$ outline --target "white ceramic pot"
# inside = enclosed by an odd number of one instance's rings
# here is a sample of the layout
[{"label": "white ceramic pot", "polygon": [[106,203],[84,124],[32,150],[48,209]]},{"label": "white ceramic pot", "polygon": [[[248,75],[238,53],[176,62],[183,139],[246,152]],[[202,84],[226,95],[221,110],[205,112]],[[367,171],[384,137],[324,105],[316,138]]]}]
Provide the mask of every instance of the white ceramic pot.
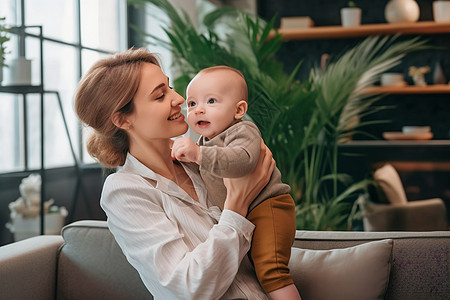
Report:
[{"label": "white ceramic pot", "polygon": [[8,68],[9,76],[5,76],[7,85],[31,85],[31,60],[27,59],[24,57],[19,57],[12,60],[8,63],[9,67]]},{"label": "white ceramic pot", "polygon": [[418,5],[416,1],[412,0],[390,0],[387,4],[385,8],[385,17],[387,22],[393,23],[416,22],[419,18],[420,14],[420,10]]},{"label": "white ceramic pot", "polygon": [[343,27],[352,27],[359,26],[361,23],[361,9],[356,7],[345,7],[340,10],[341,16],[341,22]]},{"label": "white ceramic pot", "polygon": [[[14,241],[18,241],[32,237],[40,235],[40,216],[25,218],[20,215],[15,215],[8,227],[14,236]],[[63,226],[64,226],[66,215],[65,213],[47,213],[44,217],[44,234],[49,235],[59,235]]]},{"label": "white ceramic pot", "polygon": [[434,1],[433,4],[433,14],[435,22],[450,22],[450,1]]}]

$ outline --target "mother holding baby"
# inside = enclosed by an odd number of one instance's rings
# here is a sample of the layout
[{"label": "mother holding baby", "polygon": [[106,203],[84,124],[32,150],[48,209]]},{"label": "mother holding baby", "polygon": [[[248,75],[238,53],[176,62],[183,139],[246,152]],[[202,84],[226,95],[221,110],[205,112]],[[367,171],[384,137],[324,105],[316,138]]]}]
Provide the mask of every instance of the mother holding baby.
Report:
[{"label": "mother holding baby", "polygon": [[227,190],[223,211],[210,203],[205,185],[200,176],[197,164],[174,161],[171,156],[172,139],[185,133],[188,127],[181,112],[181,105],[185,100],[169,86],[169,78],[163,73],[155,56],[144,49],[132,49],[98,61],[81,80],[75,101],[75,110],[80,120],[94,131],[88,142],[88,152],[102,164],[110,168],[123,167],[106,179],[101,198],[101,205],[106,214],[109,228],[130,263],[138,272],[146,287],[156,299],[268,299],[257,280],[247,254],[250,248],[254,225],[245,218],[250,204],[268,182],[275,165],[272,155],[265,145],[261,143],[261,154],[256,168],[251,174],[237,179],[224,179]]}]

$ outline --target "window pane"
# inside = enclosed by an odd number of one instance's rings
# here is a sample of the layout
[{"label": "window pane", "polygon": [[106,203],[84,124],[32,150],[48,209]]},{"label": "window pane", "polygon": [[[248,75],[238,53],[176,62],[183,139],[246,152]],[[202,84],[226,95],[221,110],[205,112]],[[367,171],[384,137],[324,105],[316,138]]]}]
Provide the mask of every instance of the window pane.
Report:
[{"label": "window pane", "polygon": [[5,22],[8,26],[17,24],[16,23],[15,16],[15,4],[16,0],[1,0],[0,3],[0,17],[4,17],[6,18]]},{"label": "window pane", "polygon": [[[108,56],[107,54],[103,54],[98,52],[87,50],[83,50],[82,53],[82,74],[84,75],[89,69],[92,66],[99,60]],[[84,164],[85,163],[91,163],[95,162],[93,158],[88,154],[86,147],[86,142],[89,137],[91,133],[91,129],[85,126],[82,127],[83,142],[82,149],[83,153],[82,155]]]},{"label": "window pane", "polygon": [[[60,100],[62,105],[65,119],[69,129],[70,135],[73,141],[78,140],[78,123],[73,110],[73,99],[78,80],[77,61],[77,49],[75,48],[51,42],[44,42],[44,88],[48,91],[56,91],[59,95]],[[46,132],[49,137],[55,137],[51,139],[46,139],[47,147],[46,154],[49,154],[47,161],[50,166],[73,164],[72,154],[70,148],[70,146],[65,129],[61,111],[59,106],[57,94],[53,94],[45,96],[46,102],[45,108],[46,120]],[[50,155],[50,149],[58,151]]]},{"label": "window pane", "polygon": [[116,52],[122,49],[120,45],[120,32],[126,29],[120,24],[121,18],[119,14],[119,4],[124,1],[118,0],[81,0],[80,3],[81,29],[82,45],[86,47],[103,49],[112,52]]},{"label": "window pane", "polygon": [[21,105],[21,97],[14,95],[1,93],[0,96],[1,103],[0,116],[0,143],[1,147],[0,156],[0,172],[4,172],[17,171],[23,168],[23,154],[21,145],[22,137],[22,129],[20,120],[22,120],[20,114],[22,106]]},{"label": "window pane", "polygon": [[77,21],[76,0],[25,0],[25,25],[43,25],[43,35],[47,37],[73,43],[77,43]]}]

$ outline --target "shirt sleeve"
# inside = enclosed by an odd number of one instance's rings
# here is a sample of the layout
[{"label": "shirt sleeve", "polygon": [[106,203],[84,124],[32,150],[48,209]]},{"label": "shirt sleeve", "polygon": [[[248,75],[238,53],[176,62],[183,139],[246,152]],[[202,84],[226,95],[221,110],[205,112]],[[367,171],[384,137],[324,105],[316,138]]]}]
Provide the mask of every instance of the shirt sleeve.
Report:
[{"label": "shirt sleeve", "polygon": [[200,167],[217,177],[224,178],[236,178],[241,177],[253,171],[258,161],[260,153],[261,137],[256,126],[251,126],[244,124],[240,124],[232,129],[224,138],[224,146],[200,146],[201,158]]},{"label": "shirt sleeve", "polygon": [[[108,226],[131,265],[137,270],[149,291],[156,296],[169,294],[178,299],[218,299],[225,293],[232,283],[238,271],[240,263],[248,251],[250,246],[254,225],[246,219],[238,214],[228,210],[224,210],[217,225],[206,226],[205,241],[198,241],[198,236],[192,236],[188,228],[181,228],[183,224],[190,221],[192,226],[198,226],[202,221],[191,207],[177,217],[185,219],[178,223],[173,218],[178,212],[169,208],[164,207],[162,199],[169,196],[154,188],[150,188],[142,177],[128,174],[120,176],[115,174],[107,178],[104,187],[101,204],[108,217]],[[175,201],[179,199],[168,199]]]}]

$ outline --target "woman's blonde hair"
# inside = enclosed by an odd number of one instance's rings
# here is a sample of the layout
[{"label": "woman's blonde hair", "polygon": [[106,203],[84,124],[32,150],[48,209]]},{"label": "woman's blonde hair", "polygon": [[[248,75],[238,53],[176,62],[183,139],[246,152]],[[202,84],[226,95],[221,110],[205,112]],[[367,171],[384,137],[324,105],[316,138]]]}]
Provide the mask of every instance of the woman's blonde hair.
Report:
[{"label": "woman's blonde hair", "polygon": [[94,130],[87,143],[87,149],[90,155],[97,159],[100,163],[110,168],[114,168],[123,165],[129,148],[129,141],[127,133],[113,124],[112,117],[114,113],[119,112],[123,114],[127,114],[133,112],[133,98],[138,88],[140,80],[140,71],[142,63],[150,63],[160,66],[157,57],[150,53],[144,48],[133,48],[98,61],[84,76],[81,80],[75,98],[75,110],[78,117],[83,123],[93,128]]}]

